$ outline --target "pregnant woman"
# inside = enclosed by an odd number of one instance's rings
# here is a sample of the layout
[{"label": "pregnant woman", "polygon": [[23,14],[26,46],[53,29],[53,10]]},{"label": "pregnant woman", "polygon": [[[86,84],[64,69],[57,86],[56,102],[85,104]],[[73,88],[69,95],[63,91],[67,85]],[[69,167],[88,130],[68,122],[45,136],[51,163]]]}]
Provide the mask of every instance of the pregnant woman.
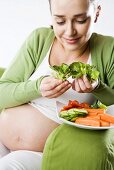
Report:
[{"label": "pregnant woman", "polygon": [[[46,140],[52,131],[60,126],[60,122],[57,118],[56,113],[56,100],[66,103],[69,100],[77,100],[80,102],[87,102],[91,104],[95,101],[98,100],[107,105],[114,104],[114,78],[114,70],[113,66],[114,56],[113,52],[114,42],[113,37],[103,36],[92,32],[94,23],[96,23],[101,9],[96,0],[51,0],[49,1],[52,20],[53,28],[39,28],[32,32],[31,34],[24,43],[16,57],[0,79],[0,108],[2,111],[0,117],[0,138],[1,142],[0,147],[0,169],[4,170],[8,169],[9,170],[38,170],[40,167],[41,161],[41,154],[44,148]],[[81,62],[95,65],[100,73],[100,78],[92,84],[85,76],[79,79],[62,81],[51,76],[51,72],[50,65],[60,65],[63,63],[70,64],[75,61],[79,61]],[[104,92],[106,97],[104,99]],[[86,170],[82,168],[81,170]],[[40,162],[38,163],[39,158]]]}]

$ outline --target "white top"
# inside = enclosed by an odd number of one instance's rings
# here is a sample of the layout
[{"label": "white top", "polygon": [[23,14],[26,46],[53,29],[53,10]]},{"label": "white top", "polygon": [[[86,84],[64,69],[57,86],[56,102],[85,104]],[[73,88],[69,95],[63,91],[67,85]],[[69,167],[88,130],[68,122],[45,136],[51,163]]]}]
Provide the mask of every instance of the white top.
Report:
[{"label": "white top", "polygon": [[[71,88],[68,90],[63,94],[59,97],[51,99],[50,99],[43,97],[38,97],[37,99],[33,100],[32,100],[30,104],[34,107],[35,107],[46,116],[51,119],[57,122],[58,123],[62,123],[58,120],[57,116],[56,111],[56,101],[58,101],[67,104],[69,100],[76,100],[81,103],[82,102],[86,102],[90,104],[92,104],[93,103],[95,99],[93,95],[90,93],[79,93],[75,91]],[[49,56],[51,48],[51,46],[46,56],[38,68],[32,75],[30,78],[30,80],[34,80],[37,79],[42,76],[47,75],[51,75],[52,70],[51,69],[49,65]],[[91,64],[91,55],[90,55],[88,60],[87,63],[90,64]],[[72,80],[70,77],[69,79],[70,83]]]}]

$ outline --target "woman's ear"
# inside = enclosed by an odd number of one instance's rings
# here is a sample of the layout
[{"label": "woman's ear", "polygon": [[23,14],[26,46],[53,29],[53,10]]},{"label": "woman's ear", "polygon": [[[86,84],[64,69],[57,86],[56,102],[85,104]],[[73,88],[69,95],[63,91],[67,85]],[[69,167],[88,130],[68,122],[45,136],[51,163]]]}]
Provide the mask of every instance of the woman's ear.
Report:
[{"label": "woman's ear", "polygon": [[96,11],[96,14],[94,22],[95,24],[97,21],[101,10],[101,6],[99,4]]}]

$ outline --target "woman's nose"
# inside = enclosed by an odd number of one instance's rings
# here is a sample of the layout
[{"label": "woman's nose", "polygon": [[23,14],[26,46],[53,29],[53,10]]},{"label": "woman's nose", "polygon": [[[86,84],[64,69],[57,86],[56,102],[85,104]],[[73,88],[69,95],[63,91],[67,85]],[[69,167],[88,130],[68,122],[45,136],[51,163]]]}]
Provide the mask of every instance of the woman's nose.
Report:
[{"label": "woman's nose", "polygon": [[76,27],[75,29],[73,22],[72,24],[71,22],[67,24],[66,29],[65,31],[67,36],[71,36],[77,33]]}]

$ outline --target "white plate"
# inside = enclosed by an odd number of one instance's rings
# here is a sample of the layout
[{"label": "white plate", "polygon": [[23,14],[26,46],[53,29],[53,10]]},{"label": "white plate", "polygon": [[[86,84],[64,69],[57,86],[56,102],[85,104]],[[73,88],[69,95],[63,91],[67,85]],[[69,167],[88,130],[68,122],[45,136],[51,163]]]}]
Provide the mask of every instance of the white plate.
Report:
[{"label": "white plate", "polygon": [[[113,126],[103,127],[101,127],[87,126],[75,123],[68,121],[63,118],[60,117],[59,114],[60,116],[60,111],[63,107],[64,106],[68,104],[64,104],[58,101],[56,101],[56,110],[58,119],[62,122],[70,125],[75,126],[79,128],[88,129],[95,130],[99,130],[110,129],[114,128],[114,124]],[[113,105],[109,107],[108,106],[107,113],[108,113],[112,115],[114,115],[114,105]]]}]

